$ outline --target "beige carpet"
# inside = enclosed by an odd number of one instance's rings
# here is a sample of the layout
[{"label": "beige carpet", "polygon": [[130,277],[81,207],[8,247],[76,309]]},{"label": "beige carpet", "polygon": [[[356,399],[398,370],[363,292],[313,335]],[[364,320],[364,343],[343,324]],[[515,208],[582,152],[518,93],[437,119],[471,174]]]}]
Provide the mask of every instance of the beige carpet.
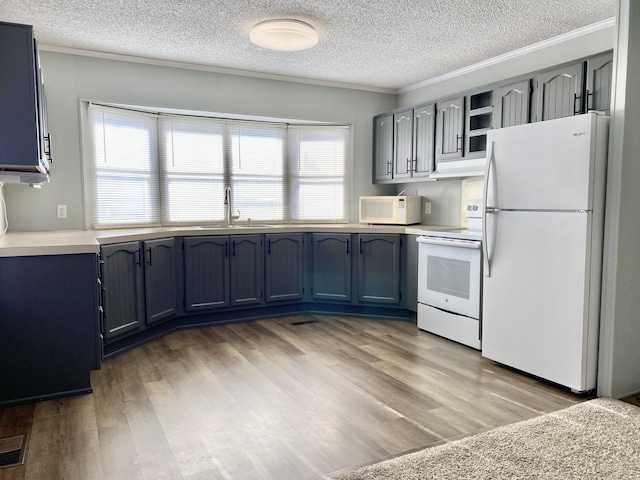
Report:
[{"label": "beige carpet", "polygon": [[329,477],[336,480],[347,480],[482,479],[640,479],[640,407],[617,400],[600,398],[575,405],[565,409],[528,420],[471,436],[461,440],[423,450],[348,472]]}]

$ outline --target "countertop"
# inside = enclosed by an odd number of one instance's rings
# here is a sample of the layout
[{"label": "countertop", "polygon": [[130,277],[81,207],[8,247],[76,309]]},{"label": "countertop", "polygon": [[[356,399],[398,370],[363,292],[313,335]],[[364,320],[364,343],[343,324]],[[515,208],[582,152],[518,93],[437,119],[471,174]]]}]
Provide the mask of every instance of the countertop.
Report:
[{"label": "countertop", "polygon": [[69,230],[30,232],[10,232],[0,239],[0,257],[51,255],[93,253],[98,253],[101,245],[132,241],[148,240],[170,236],[175,237],[261,233],[292,233],[296,232],[339,233],[395,233],[420,235],[424,230],[437,231],[445,231],[460,228],[455,226],[427,225],[418,224],[406,226],[386,225],[374,225],[354,223],[350,224],[292,224],[256,225],[236,224],[230,227],[224,226],[208,226],[196,227],[190,226],[118,229],[110,230]]}]

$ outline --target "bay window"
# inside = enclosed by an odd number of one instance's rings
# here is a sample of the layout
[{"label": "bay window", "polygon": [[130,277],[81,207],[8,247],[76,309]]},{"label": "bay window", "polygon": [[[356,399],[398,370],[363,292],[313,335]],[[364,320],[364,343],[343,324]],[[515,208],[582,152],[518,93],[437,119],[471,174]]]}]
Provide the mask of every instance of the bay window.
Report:
[{"label": "bay window", "polygon": [[276,223],[299,222],[346,222],[348,218],[347,197],[347,161],[349,130],[347,126],[294,125],[275,123],[148,113],[91,104],[88,108],[89,164],[93,227],[168,225],[203,225],[222,222],[225,218],[224,189],[231,187],[234,214],[240,214],[241,221],[249,219]]}]

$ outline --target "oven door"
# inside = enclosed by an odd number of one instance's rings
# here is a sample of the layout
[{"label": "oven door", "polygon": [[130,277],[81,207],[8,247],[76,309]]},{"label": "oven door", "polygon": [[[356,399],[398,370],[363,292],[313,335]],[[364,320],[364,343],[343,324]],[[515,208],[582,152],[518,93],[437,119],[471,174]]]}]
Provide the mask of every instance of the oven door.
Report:
[{"label": "oven door", "polygon": [[476,319],[480,319],[481,269],[481,242],[477,241],[422,236],[418,238],[419,244],[418,287],[418,302],[427,305],[440,309]]}]

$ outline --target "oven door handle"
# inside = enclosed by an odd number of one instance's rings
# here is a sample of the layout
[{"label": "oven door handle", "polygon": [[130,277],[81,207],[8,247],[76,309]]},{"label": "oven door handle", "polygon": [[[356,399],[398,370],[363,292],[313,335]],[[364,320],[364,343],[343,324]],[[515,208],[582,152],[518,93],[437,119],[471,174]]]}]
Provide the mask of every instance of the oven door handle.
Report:
[{"label": "oven door handle", "polygon": [[418,237],[416,242],[425,244],[438,245],[460,248],[479,249],[481,248],[481,242],[473,241],[450,239],[443,239],[431,237]]}]

